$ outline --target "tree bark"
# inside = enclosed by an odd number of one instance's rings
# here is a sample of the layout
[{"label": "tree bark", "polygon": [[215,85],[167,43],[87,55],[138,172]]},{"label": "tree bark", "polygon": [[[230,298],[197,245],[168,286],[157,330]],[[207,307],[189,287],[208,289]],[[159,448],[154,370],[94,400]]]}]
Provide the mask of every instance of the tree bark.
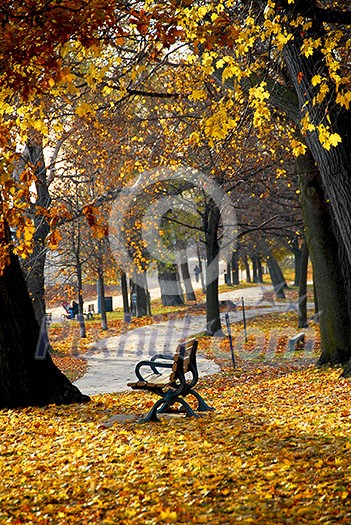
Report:
[{"label": "tree bark", "polygon": [[158,279],[160,287],[161,293],[161,298],[163,306],[176,306],[184,304],[184,300],[182,292],[180,286],[178,268],[176,264],[167,263],[158,262]]},{"label": "tree bark", "polygon": [[236,251],[234,251],[232,255],[231,263],[232,271],[232,281],[233,285],[239,285],[239,267],[238,252]]},{"label": "tree bark", "polygon": [[124,271],[121,270],[120,275],[121,287],[123,304],[124,318],[125,321],[130,322],[131,315],[131,311],[128,296],[128,290],[127,277]]},{"label": "tree bark", "polygon": [[294,256],[294,286],[299,286],[300,284],[300,276],[302,260],[302,251],[300,247],[299,246],[299,242],[297,237],[295,237],[289,245],[290,248]]},{"label": "tree bark", "polygon": [[180,264],[181,272],[185,289],[185,295],[187,301],[196,301],[196,296],[192,287],[191,278],[189,270],[188,260],[186,248],[182,248],[179,250],[180,260]]},{"label": "tree bark", "polygon": [[221,325],[218,292],[219,263],[218,258],[219,251],[218,236],[218,231],[220,219],[220,212],[218,207],[214,201],[210,198],[204,217],[204,227],[206,242],[207,263],[206,268],[206,325],[207,335],[212,335],[223,336]]},{"label": "tree bark", "polygon": [[261,256],[260,258],[258,255],[257,260],[257,265],[258,279],[258,283],[263,283],[263,269]]},{"label": "tree bark", "polygon": [[101,326],[102,330],[107,330],[108,328],[107,315],[106,311],[105,296],[105,291],[104,272],[102,266],[99,264],[97,271],[98,275],[98,280],[99,294],[100,300],[101,322],[102,320]]},{"label": "tree bark", "polygon": [[351,353],[351,335],[346,292],[343,277],[340,271],[340,262],[338,254],[338,243],[333,231],[331,216],[329,212],[330,206],[324,194],[320,174],[310,153],[298,158],[298,168],[301,193],[301,202],[306,230],[306,238],[311,258],[319,311],[321,343],[322,351],[318,361],[320,365],[331,364],[344,364],[349,360]]},{"label": "tree bark", "polygon": [[[48,224],[44,216],[36,213],[38,207],[46,209],[49,207],[51,200],[49,193],[47,181],[47,175],[43,152],[42,141],[29,140],[23,153],[22,158],[33,167],[36,178],[35,186],[36,188],[36,202],[32,203],[29,212],[34,223],[35,229],[33,240],[33,251],[28,258],[21,261],[21,266],[24,273],[30,297],[33,303],[36,319],[40,325],[45,317],[46,310],[45,307],[45,283],[44,272],[46,256],[46,239],[50,229]],[[18,171],[25,167],[21,165]]]},{"label": "tree bark", "polygon": [[147,281],[146,272],[140,273],[134,273],[134,289],[136,296],[136,317],[143,317],[149,315],[151,315],[150,300]]},{"label": "tree bark", "polygon": [[204,275],[202,260],[199,244],[197,244],[197,251],[198,263],[200,271],[200,275],[199,273],[202,288],[202,292],[205,293],[206,291],[206,289]]},{"label": "tree bark", "polygon": [[251,283],[252,282],[251,279],[250,265],[249,264],[247,255],[246,255],[242,257],[242,261],[243,261],[245,267],[246,277],[246,281],[247,283]]},{"label": "tree bark", "polygon": [[299,276],[299,290],[298,313],[298,327],[303,328],[308,326],[307,313],[307,275],[309,255],[307,243],[305,240],[301,251]]},{"label": "tree bark", "polygon": [[286,282],[278,263],[273,255],[269,255],[266,259],[271,279],[275,292],[277,298],[285,299],[284,289],[286,286]]},{"label": "tree bark", "polygon": [[34,309],[27,290],[23,274],[17,258],[12,255],[9,263],[0,277],[0,309],[1,313],[0,336],[0,408],[11,408],[25,406],[41,406],[49,404],[64,404],[89,401],[89,397],[82,394],[58,369],[54,364],[48,351],[48,343],[45,328],[41,330],[35,316]]},{"label": "tree bark", "polygon": [[258,272],[257,257],[254,255],[251,256],[251,257],[253,272],[253,283],[258,283],[259,281],[258,276]]},{"label": "tree bark", "polygon": [[78,319],[80,331],[80,337],[85,339],[86,335],[86,329],[84,317],[83,312],[84,305],[83,294],[83,286],[82,269],[82,265],[79,256],[79,250],[76,254],[76,268],[78,295]]},{"label": "tree bark", "polygon": [[[284,60],[291,80],[297,94],[301,119],[308,110],[310,122],[316,126],[322,124],[341,136],[342,142],[328,150],[321,144],[317,130],[308,132],[305,139],[316,163],[317,163],[325,192],[330,201],[332,212],[339,230],[349,264],[351,264],[351,214],[350,210],[351,194],[351,161],[350,157],[351,143],[350,125],[351,117],[351,111],[341,107],[335,103],[335,90],[332,84],[328,85],[330,95],[320,104],[314,104],[313,99],[319,89],[313,86],[311,80],[316,73],[325,78],[329,77],[324,55],[316,51],[309,57],[305,57],[301,52],[302,38],[295,35],[294,39],[287,44],[284,49]],[[322,33],[321,25],[316,19],[310,30],[305,36],[314,39],[321,37]]]}]

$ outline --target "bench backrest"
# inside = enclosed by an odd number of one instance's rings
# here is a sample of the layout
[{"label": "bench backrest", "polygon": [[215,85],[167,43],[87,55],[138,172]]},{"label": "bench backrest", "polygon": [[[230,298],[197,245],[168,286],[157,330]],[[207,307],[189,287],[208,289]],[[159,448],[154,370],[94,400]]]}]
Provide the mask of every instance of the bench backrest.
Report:
[{"label": "bench backrest", "polygon": [[172,373],[170,379],[171,382],[176,380],[179,375],[184,375],[188,372],[192,372],[194,374],[196,370],[196,353],[198,342],[195,338],[181,343],[177,346],[176,351],[174,356],[174,360],[172,368]]}]

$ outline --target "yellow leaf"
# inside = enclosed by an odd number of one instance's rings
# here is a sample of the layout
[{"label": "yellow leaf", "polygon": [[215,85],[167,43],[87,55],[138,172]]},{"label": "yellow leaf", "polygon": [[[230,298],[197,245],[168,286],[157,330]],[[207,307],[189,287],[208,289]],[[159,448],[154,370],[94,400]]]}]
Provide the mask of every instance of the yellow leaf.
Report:
[{"label": "yellow leaf", "polygon": [[330,135],[329,139],[332,146],[336,147],[338,143],[340,143],[342,140],[339,134],[336,133],[332,133],[334,134]]},{"label": "yellow leaf", "polygon": [[321,83],[322,77],[320,75],[316,75],[312,78],[311,82],[313,86],[315,86]]},{"label": "yellow leaf", "polygon": [[171,509],[167,509],[163,511],[161,511],[160,516],[161,519],[169,522],[177,520],[177,513],[174,511],[169,510]]},{"label": "yellow leaf", "polygon": [[92,110],[91,106],[87,103],[83,102],[76,108],[75,113],[79,116],[83,116],[87,114],[92,112]]}]

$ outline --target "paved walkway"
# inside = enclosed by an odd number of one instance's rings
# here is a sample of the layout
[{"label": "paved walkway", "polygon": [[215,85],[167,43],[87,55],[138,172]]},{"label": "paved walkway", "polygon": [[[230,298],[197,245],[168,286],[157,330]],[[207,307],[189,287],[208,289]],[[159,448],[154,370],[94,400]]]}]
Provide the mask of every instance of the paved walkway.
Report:
[{"label": "paved walkway", "polygon": [[[242,289],[237,289],[233,288],[233,291],[227,292],[220,294],[220,299],[222,300],[229,299],[240,305],[241,303],[241,297],[244,297],[245,305],[249,306],[260,305],[272,305],[273,301],[267,301],[265,298],[266,293],[272,290],[272,285],[258,285],[256,286],[249,287]],[[54,308],[48,308],[47,311],[51,313],[53,322],[59,322],[62,320],[62,316],[65,312],[61,305]],[[114,295],[112,298],[112,302],[113,310],[123,307],[122,295]],[[160,290],[158,286],[149,289],[151,300],[156,299],[160,297]],[[93,304],[96,312],[98,311],[97,299],[91,300],[85,299],[85,307],[89,304]],[[201,283],[192,282],[194,291],[201,289]]]},{"label": "paved walkway", "polygon": [[[149,358],[156,353],[173,353],[180,339],[187,338],[205,331],[206,327],[206,319],[204,315],[196,316],[189,315],[185,317],[142,327],[127,332],[118,336],[106,338],[97,342],[86,355],[88,366],[86,374],[74,383],[83,393],[90,395],[117,392],[128,390],[127,383],[135,380],[134,368],[138,361]],[[246,319],[256,316],[279,311],[285,311],[295,305],[270,303],[266,301],[262,302],[262,290],[258,287],[221,294],[220,300],[230,299],[238,303],[241,297],[245,297],[245,304],[253,306],[258,304],[261,307],[246,311]],[[220,369],[217,364],[200,356],[198,358],[199,377],[206,375],[217,373]],[[230,322],[243,322],[242,311],[230,312]],[[225,331],[225,321],[223,313],[222,320],[222,326]]]}]

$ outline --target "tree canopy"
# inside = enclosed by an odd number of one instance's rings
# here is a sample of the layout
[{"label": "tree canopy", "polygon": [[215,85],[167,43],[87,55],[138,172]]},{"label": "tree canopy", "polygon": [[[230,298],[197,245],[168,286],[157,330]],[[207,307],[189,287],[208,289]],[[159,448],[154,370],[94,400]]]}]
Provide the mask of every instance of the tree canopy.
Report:
[{"label": "tree canopy", "polygon": [[[350,358],[351,279],[350,148],[350,13],[347,2],[285,0],[248,2],[229,0],[206,1],[192,0],[110,2],[106,0],[47,0],[14,1],[1,7],[0,67],[1,229],[0,264],[5,301],[13,302],[8,311],[14,311],[17,298],[8,299],[9,274],[13,281],[18,270],[13,255],[34,259],[48,246],[56,247],[60,239],[57,228],[62,222],[82,215],[97,237],[106,234],[106,215],[97,209],[142,173],[158,166],[186,164],[207,174],[238,207],[240,238],[257,231],[259,225],[269,225],[270,230],[287,228],[287,236],[305,234],[309,245],[321,314],[322,362],[347,362]],[[69,188],[68,179],[75,172],[93,177],[96,191],[73,213],[57,189]],[[209,261],[217,255],[221,219],[214,202],[208,208],[212,228],[206,229]],[[296,223],[282,220],[286,203],[299,195],[304,213],[304,233],[296,213]],[[29,327],[24,324],[15,328],[23,334]],[[340,268],[341,278],[337,280],[335,268]],[[52,162],[44,159],[48,151]]]}]

